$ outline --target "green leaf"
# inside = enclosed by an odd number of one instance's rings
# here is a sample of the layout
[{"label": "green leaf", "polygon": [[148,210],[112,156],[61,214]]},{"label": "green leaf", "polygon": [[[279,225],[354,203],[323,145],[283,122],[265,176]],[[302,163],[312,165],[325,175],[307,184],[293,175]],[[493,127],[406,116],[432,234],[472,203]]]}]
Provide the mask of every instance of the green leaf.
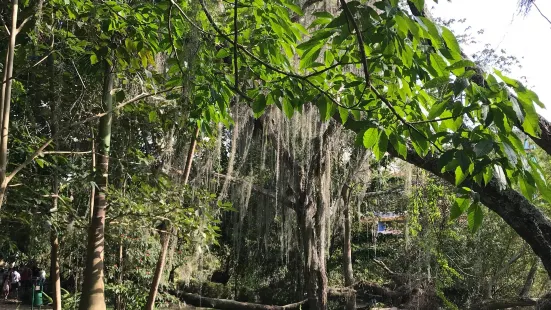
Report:
[{"label": "green leaf", "polygon": [[520,87],[520,83],[516,80],[509,78],[503,75],[502,72],[496,69],[494,69],[494,71],[505,83],[511,87],[516,88]]},{"label": "green leaf", "polygon": [[158,116],[156,111],[150,111],[148,115],[149,121],[151,123],[157,120]]},{"label": "green leaf", "polygon": [[449,100],[444,100],[439,102],[438,102],[432,106],[430,110],[428,115],[428,119],[430,120],[434,119],[442,114],[442,113],[446,108],[449,102]]},{"label": "green leaf", "polygon": [[349,113],[348,109],[343,108],[339,106],[338,109],[342,124],[344,124],[346,123],[348,119]]},{"label": "green leaf", "polygon": [[221,59],[226,57],[230,55],[230,51],[227,49],[221,49],[216,53],[215,57],[218,59]]},{"label": "green leaf", "polygon": [[377,160],[381,160],[384,156],[387,150],[388,144],[388,137],[385,131],[381,130],[378,138],[378,142],[376,144],[373,149],[373,152]]},{"label": "green leaf", "polygon": [[479,142],[475,145],[474,150],[477,157],[482,157],[486,155],[492,151],[493,149],[493,141],[488,139],[487,139]]},{"label": "green leaf", "polygon": [[411,139],[413,146],[415,150],[419,155],[424,156],[428,153],[429,143],[427,140],[427,138],[422,135],[422,134],[415,130],[411,130]]},{"label": "green leaf", "polygon": [[41,167],[39,168],[44,168],[45,162],[45,160],[38,158],[35,159],[36,163]]},{"label": "green leaf", "polygon": [[402,141],[402,137],[394,133],[392,133],[389,140],[396,151],[401,158],[405,159],[407,156],[407,147],[403,140]]},{"label": "green leaf", "polygon": [[[536,188],[525,179],[525,177],[520,177],[519,180],[519,186],[523,195],[530,200],[532,200],[536,191]],[[531,181],[534,181],[532,175],[527,172],[526,176],[530,176]]]},{"label": "green leaf", "polygon": [[266,106],[266,101],[267,103],[266,96],[263,94],[259,94],[255,101],[254,101],[252,106],[255,117],[257,118],[261,115],[262,115]]},{"label": "green leaf", "polygon": [[517,154],[514,149],[509,143],[510,142],[502,141],[502,143],[503,149],[509,161],[512,165],[516,165],[518,161],[518,157]]},{"label": "green leaf", "polygon": [[308,50],[304,53],[302,55],[300,60],[299,67],[301,69],[309,68],[316,60],[319,57],[323,43],[321,43],[317,45]]},{"label": "green leaf", "polygon": [[410,2],[412,2],[419,11],[422,12],[424,11],[424,2],[426,1],[422,0],[410,0]]},{"label": "green leaf", "polygon": [[294,108],[291,102],[285,97],[283,97],[282,100],[282,108],[285,114],[289,119],[293,117],[294,112]]},{"label": "green leaf", "polygon": [[363,136],[363,144],[365,148],[370,149],[375,145],[379,136],[379,130],[376,128],[370,128],[365,131],[365,132]]},{"label": "green leaf", "polygon": [[92,65],[97,63],[98,61],[97,55],[95,53],[90,56],[90,61]]},{"label": "green leaf", "polygon": [[475,65],[475,63],[469,60],[460,60],[453,63],[453,64],[445,68],[448,69],[446,70],[452,71],[456,69],[468,67],[474,67]]},{"label": "green leaf", "polygon": [[118,103],[122,103],[124,101],[125,97],[125,91],[123,90],[121,90],[117,92],[115,96],[115,101]]},{"label": "green leaf", "polygon": [[452,88],[453,88],[454,95],[457,96],[461,94],[469,85],[469,83],[467,79],[465,78],[456,78],[456,79],[453,84]]},{"label": "green leaf", "polygon": [[459,54],[461,52],[460,47],[457,41],[455,36],[448,28],[444,27],[442,27],[442,36],[448,48],[454,52]]},{"label": "green leaf", "polygon": [[320,116],[322,120],[322,121],[326,121],[331,118],[334,113],[337,112],[335,110],[336,105],[332,102],[327,99],[323,99],[319,101],[317,105],[320,112]]},{"label": "green leaf", "polygon": [[465,173],[464,172],[460,165],[455,169],[455,185],[458,186],[467,178],[467,174]]},{"label": "green leaf", "polygon": [[490,167],[485,167],[483,175],[483,177],[485,185],[487,185],[489,183],[493,176],[493,169]]},{"label": "green leaf", "polygon": [[305,51],[310,49],[316,46],[323,45],[325,41],[326,42],[328,38],[334,34],[334,32],[330,30],[327,30],[323,29],[318,32],[307,41],[304,42],[300,44],[296,47],[298,50],[302,50]]},{"label": "green leaf", "polygon": [[524,115],[518,101],[514,98],[513,97],[509,99],[512,105],[512,107],[518,120],[518,121],[522,123],[524,120]]},{"label": "green leaf", "polygon": [[484,215],[484,213],[479,203],[474,202],[469,209],[468,216],[468,224],[469,228],[473,233],[477,231],[480,227],[482,223]]},{"label": "green leaf", "polygon": [[470,199],[462,197],[456,197],[453,205],[450,211],[450,220],[453,220],[457,218],[463,214],[468,208],[470,204]]},{"label": "green leaf", "polygon": [[438,87],[448,84],[449,80],[450,79],[446,76],[439,76],[435,78],[434,78],[429,81],[425,83],[423,87],[426,89],[429,89]]},{"label": "green leaf", "polygon": [[529,165],[531,166],[532,170],[532,175],[537,187],[539,192],[542,196],[547,202],[551,202],[551,190],[545,180],[545,178],[540,171],[538,164],[532,161],[529,161]]},{"label": "green leaf", "polygon": [[532,102],[526,100],[522,100],[525,98],[520,97],[520,102],[524,111],[524,120],[522,126],[526,133],[534,137],[538,137],[541,133],[541,129],[539,125],[539,117]]},{"label": "green leaf", "polygon": [[[346,25],[348,22],[348,20],[345,13],[343,11],[342,13],[331,21],[326,27],[327,28],[337,28],[341,26]],[[350,4],[349,2],[349,6],[350,8]]]},{"label": "green leaf", "polygon": [[290,1],[284,1],[284,3],[285,7],[286,7],[298,15],[301,16],[303,15],[303,13],[300,7],[296,5]]}]

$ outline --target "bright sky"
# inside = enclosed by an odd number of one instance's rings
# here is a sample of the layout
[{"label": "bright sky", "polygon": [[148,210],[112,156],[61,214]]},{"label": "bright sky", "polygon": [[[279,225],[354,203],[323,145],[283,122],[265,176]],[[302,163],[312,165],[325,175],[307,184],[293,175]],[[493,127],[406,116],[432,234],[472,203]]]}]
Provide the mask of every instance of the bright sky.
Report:
[{"label": "bright sky", "polygon": [[[438,4],[427,2],[432,8],[432,16],[447,19],[453,18],[457,19],[466,18],[466,23],[457,25],[453,30],[458,35],[462,33],[467,26],[473,27],[470,31],[481,44],[464,48],[469,56],[483,49],[483,44],[488,43],[496,50],[505,49],[509,55],[514,55],[520,59],[522,68],[512,70],[511,77],[518,79],[522,76],[526,76],[529,85],[539,96],[541,100],[547,106],[547,110],[540,110],[539,113],[551,121],[551,25],[534,7],[526,16],[518,13],[518,0],[453,0],[449,2],[445,0],[439,0]],[[537,0],[536,3],[542,12],[551,19],[551,0]],[[484,29],[484,34],[480,35],[475,34],[478,29]]]}]

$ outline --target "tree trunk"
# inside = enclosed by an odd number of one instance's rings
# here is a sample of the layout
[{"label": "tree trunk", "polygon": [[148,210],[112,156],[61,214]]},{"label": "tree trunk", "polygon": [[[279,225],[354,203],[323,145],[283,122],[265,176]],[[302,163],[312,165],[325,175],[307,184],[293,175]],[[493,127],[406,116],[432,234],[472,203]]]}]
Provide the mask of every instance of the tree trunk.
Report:
[{"label": "tree trunk", "polygon": [[302,236],[304,255],[304,274],[309,308],[323,310],[327,309],[327,280],[325,272],[325,267],[323,261],[325,257],[320,257],[320,252],[324,252],[320,247],[321,243],[319,239],[320,236],[316,234],[319,229],[316,225],[326,225],[323,223],[315,223],[316,204],[312,202],[303,207],[303,211],[299,214],[297,214],[297,218]]},{"label": "tree trunk", "polygon": [[[83,287],[79,310],[105,310],[104,281],[103,267],[104,249],[104,234],[106,209],[107,205],[106,193],[108,181],[108,173],[111,133],[112,113],[110,112],[100,118],[98,140],[99,144],[98,151],[98,167],[96,173],[96,184],[98,188],[95,194],[95,201],[92,219],[89,227],[86,263],[84,274]],[[104,111],[111,111],[112,109],[113,69],[106,61],[102,103]]]},{"label": "tree trunk", "polygon": [[51,263],[50,274],[52,289],[53,294],[52,295],[53,302],[52,309],[57,310],[61,310],[61,293],[60,276],[59,253],[59,242],[58,235],[55,229],[52,227],[50,232],[51,234],[50,238],[51,242]]},{"label": "tree trunk", "polygon": [[8,138],[10,119],[10,113],[13,70],[13,66],[15,50],[17,32],[18,4],[18,0],[12,0],[12,24],[10,32],[10,39],[4,67],[4,75],[0,104],[1,129],[0,148],[0,208],[3,204],[4,198],[8,183],[6,177],[7,173],[8,155]]},{"label": "tree trunk", "polygon": [[170,238],[168,223],[164,223],[160,228],[159,235],[160,233],[160,240],[162,245],[160,254],[157,263],[152,285],[151,284],[149,295],[145,309],[148,310],[153,310],[155,307],[155,301],[158,290],[158,287],[161,281],[166,260],[166,256]]},{"label": "tree trunk", "polygon": [[540,261],[536,259],[532,264],[532,265],[527,276],[526,280],[520,293],[520,297],[523,298],[528,297],[534,283],[535,278],[537,271],[539,262]]},{"label": "tree trunk", "polygon": [[[59,252],[59,241],[57,231],[54,224],[56,215],[58,209],[59,179],[57,169],[52,170],[52,210],[50,215],[52,224],[50,229],[51,249],[51,258],[50,275],[52,288],[53,310],[61,310],[61,294],[60,275]],[[50,73],[50,92],[51,124],[52,122],[51,131],[52,137],[56,136],[59,129],[59,125],[58,110],[55,80],[55,67],[54,58],[51,54],[48,58],[48,65]],[[55,137],[55,142],[54,146],[56,151],[59,150],[59,141]]]},{"label": "tree trunk", "polygon": [[[92,161],[90,162],[92,163],[91,170],[93,176],[96,172],[96,153],[95,142],[94,133],[93,129],[91,129],[92,141],[92,148],[91,146],[92,151],[91,156]],[[91,190],[89,206],[89,212],[90,222],[91,222],[93,215],[94,210],[95,190],[96,185],[92,183],[91,188]]]},{"label": "tree trunk", "polygon": [[[166,256],[168,248],[170,236],[168,232],[167,224],[164,222],[164,227],[160,233],[162,246],[160,254],[157,263],[156,268],[146,306],[146,310],[150,310],[154,309],[155,301],[159,284],[160,284],[164,270],[164,268],[166,261]],[[183,185],[187,185],[189,178],[190,173],[197,141],[200,129],[199,124],[197,124],[192,137],[183,174]],[[176,234],[176,229],[171,228],[172,234]]]},{"label": "tree trunk", "polygon": [[[122,239],[119,244],[119,251],[118,272],[118,276],[117,283],[118,285],[122,285],[123,281],[123,275],[124,253],[124,249]],[[122,296],[120,293],[116,295],[115,304],[115,309],[118,310],[123,310],[124,308]]]},{"label": "tree trunk", "polygon": [[[343,245],[343,265],[345,282],[345,286],[348,287],[352,286],[354,283],[353,269],[352,265],[351,248],[351,216],[349,206],[350,192],[350,188],[345,184],[341,193],[343,201],[344,222]],[[347,301],[346,306],[346,310],[352,310],[356,309],[356,297],[355,293],[351,293],[350,296],[345,297]]]}]

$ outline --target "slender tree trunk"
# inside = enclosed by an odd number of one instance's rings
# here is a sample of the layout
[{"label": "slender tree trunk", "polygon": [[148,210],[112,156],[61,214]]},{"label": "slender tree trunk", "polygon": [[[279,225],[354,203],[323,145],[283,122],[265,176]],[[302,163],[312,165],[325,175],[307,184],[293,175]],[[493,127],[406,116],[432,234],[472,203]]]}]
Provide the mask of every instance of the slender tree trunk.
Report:
[{"label": "slender tree trunk", "polygon": [[158,290],[158,287],[161,281],[166,260],[166,256],[170,239],[169,226],[167,223],[163,223],[159,233],[162,246],[159,258],[157,262],[154,278],[151,286],[147,303],[145,307],[146,310],[153,310],[155,307],[155,301]]},{"label": "slender tree trunk", "polygon": [[183,174],[183,179],[182,181],[183,185],[187,185],[190,173],[196,146],[199,133],[200,129],[199,125],[196,125],[192,139],[190,145],[188,152],[185,166]]},{"label": "slender tree trunk", "polygon": [[[51,250],[51,256],[50,275],[52,288],[53,310],[61,310],[61,294],[60,275],[59,252],[59,241],[57,231],[54,224],[58,206],[59,184],[59,178],[57,169],[52,170],[52,209],[51,220],[52,224],[50,232]],[[58,104],[56,92],[55,77],[55,67],[54,58],[51,54],[48,58],[48,65],[50,73],[50,100],[52,129],[51,131],[52,137],[55,137],[59,129]],[[54,149],[59,150],[59,140],[55,138]]]},{"label": "slender tree trunk", "polygon": [[[92,151],[91,155],[92,161],[92,165],[91,169],[92,175],[95,175],[96,171],[96,153],[95,142],[94,133],[93,129],[91,129],[92,141]],[[92,219],[94,210],[95,190],[95,184],[92,184],[91,186],[90,203],[89,201],[90,222]]]},{"label": "slender tree trunk", "polygon": [[[99,143],[98,166],[96,173],[96,182],[98,189],[95,194],[95,204],[91,223],[89,227],[86,263],[84,274],[83,289],[79,307],[80,310],[106,310],[104,291],[104,273],[103,269],[104,249],[104,237],[105,219],[107,203],[106,194],[108,179],[109,154],[110,148],[111,133],[112,113],[108,113],[100,119],[99,128],[99,133],[97,138]],[[105,61],[105,72],[102,103],[104,111],[108,111],[112,110],[112,97],[111,92],[113,88],[113,75],[111,66]]]},{"label": "slender tree trunk", "polygon": [[[349,207],[350,193],[350,188],[345,184],[341,193],[343,201],[344,222],[343,247],[343,262],[345,285],[347,287],[351,287],[354,283],[354,279],[352,263],[351,250],[351,215]],[[351,295],[347,297],[346,310],[352,310],[356,309],[356,296],[353,292]]]},{"label": "slender tree trunk", "polygon": [[[123,281],[123,277],[124,253],[124,249],[122,239],[121,240],[119,244],[119,252],[118,273],[118,277],[117,281],[118,285],[122,285]],[[122,296],[121,294],[117,294],[116,296],[115,305],[115,309],[118,310],[123,310],[124,308]]]},{"label": "slender tree trunk", "polygon": [[7,173],[8,153],[8,138],[10,119],[9,121],[10,114],[13,68],[17,30],[18,6],[18,0],[12,0],[12,24],[10,32],[10,37],[4,70],[4,76],[0,106],[1,127],[0,160],[0,208],[3,204],[4,198],[8,183],[6,177]]},{"label": "slender tree trunk", "polygon": [[61,294],[60,275],[59,252],[59,241],[57,232],[52,226],[50,234],[51,233],[50,239],[51,241],[51,264],[50,275],[53,294],[52,295],[53,302],[52,309],[57,310],[61,310]]},{"label": "slender tree trunk", "polygon": [[539,261],[539,259],[536,259],[532,264],[532,265],[527,276],[526,280],[520,293],[520,297],[528,297],[534,283],[535,277],[537,272]]},{"label": "slender tree trunk", "polygon": [[[160,237],[162,245],[161,251],[158,259],[154,276],[152,282],[145,310],[150,310],[154,309],[156,296],[157,296],[158,286],[160,285],[165,266],[168,247],[170,237],[170,233],[168,233],[168,228],[164,228],[160,233]],[[183,174],[183,185],[187,185],[189,178],[198,136],[200,128],[198,124],[197,124],[191,141]],[[177,233],[175,229],[170,228],[173,234]],[[169,225],[165,223],[165,227]]]}]

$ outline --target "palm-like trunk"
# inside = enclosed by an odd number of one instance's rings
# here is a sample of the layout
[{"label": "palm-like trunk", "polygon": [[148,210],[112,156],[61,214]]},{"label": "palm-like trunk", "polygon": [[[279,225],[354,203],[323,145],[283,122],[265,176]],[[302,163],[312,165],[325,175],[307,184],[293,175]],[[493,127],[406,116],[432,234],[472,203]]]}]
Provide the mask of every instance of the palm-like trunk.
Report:
[{"label": "palm-like trunk", "polygon": [[[109,156],[111,135],[112,112],[100,118],[98,140],[98,151],[97,170],[95,175],[97,188],[95,195],[95,199],[94,208],[88,234],[88,239],[86,263],[83,282],[83,289],[79,309],[82,310],[105,310],[104,281],[103,265],[104,251],[104,234],[106,210],[107,203],[106,194],[108,179]],[[113,88],[113,68],[106,62],[105,67],[102,104],[104,111],[112,111],[112,97],[111,92]]]}]

